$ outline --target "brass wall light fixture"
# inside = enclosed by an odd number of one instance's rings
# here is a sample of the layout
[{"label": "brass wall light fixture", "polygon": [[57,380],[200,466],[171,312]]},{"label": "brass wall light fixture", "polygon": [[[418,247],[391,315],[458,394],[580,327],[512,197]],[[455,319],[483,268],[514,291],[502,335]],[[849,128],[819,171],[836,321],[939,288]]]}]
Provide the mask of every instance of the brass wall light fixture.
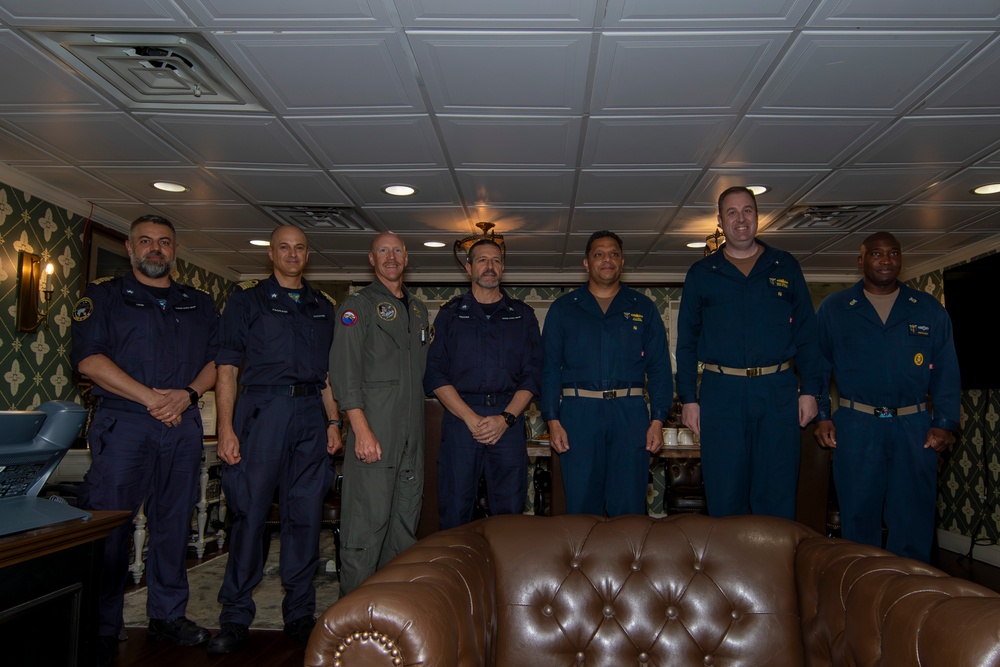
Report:
[{"label": "brass wall light fixture", "polygon": [[454,243],[454,255],[459,264],[464,267],[470,249],[477,242],[483,240],[491,240],[499,246],[501,253],[501,257],[505,262],[505,245],[503,236],[492,231],[496,224],[489,222],[482,221],[475,224],[483,232],[479,234],[473,234],[459,240]]},{"label": "brass wall light fixture", "polygon": [[21,251],[18,255],[18,268],[16,326],[18,332],[36,332],[41,324],[47,325],[48,306],[54,292],[53,266],[50,262],[42,269],[41,256]]}]

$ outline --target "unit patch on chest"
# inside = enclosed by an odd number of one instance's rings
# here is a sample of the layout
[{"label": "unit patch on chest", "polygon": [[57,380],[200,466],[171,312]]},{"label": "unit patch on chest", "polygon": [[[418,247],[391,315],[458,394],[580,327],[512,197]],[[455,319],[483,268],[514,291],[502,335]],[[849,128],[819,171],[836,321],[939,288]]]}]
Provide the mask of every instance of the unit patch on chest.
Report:
[{"label": "unit patch on chest", "polygon": [[395,306],[388,302],[382,302],[377,305],[377,313],[380,318],[386,321],[391,321],[395,319],[397,315],[397,311]]}]

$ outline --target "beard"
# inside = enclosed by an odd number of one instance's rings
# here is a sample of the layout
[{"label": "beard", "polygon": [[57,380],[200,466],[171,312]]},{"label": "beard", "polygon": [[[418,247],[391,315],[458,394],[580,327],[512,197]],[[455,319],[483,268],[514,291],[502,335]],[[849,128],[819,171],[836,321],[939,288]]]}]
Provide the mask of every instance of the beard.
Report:
[{"label": "beard", "polygon": [[475,281],[477,285],[486,289],[492,289],[498,287],[500,282],[498,275],[495,273],[484,273],[478,277]]},{"label": "beard", "polygon": [[152,279],[158,279],[170,273],[174,266],[175,260],[167,261],[161,253],[152,250],[140,259],[134,255],[130,258],[133,267],[142,274]]}]

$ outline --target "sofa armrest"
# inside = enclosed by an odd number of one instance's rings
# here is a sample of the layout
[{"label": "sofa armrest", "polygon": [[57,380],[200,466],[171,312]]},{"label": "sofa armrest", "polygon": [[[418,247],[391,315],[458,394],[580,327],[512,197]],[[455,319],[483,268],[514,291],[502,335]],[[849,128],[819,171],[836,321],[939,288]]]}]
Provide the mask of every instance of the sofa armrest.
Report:
[{"label": "sofa armrest", "polygon": [[438,533],[414,545],[328,609],[321,617],[310,639],[304,664],[308,667],[325,667],[340,663],[374,665],[419,664],[428,667],[484,664],[493,649],[493,636],[496,623],[494,561],[488,544],[481,534],[466,529]]}]

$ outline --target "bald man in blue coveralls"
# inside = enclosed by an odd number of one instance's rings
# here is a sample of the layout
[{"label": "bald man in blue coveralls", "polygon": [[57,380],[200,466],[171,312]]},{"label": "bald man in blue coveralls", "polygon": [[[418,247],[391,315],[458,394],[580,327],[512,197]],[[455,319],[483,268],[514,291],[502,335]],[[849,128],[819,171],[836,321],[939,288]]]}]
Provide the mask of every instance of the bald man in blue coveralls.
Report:
[{"label": "bald man in blue coveralls", "polygon": [[[568,512],[602,515],[645,514],[650,457],[663,446],[662,428],[672,401],[673,384],[665,328],[654,302],[620,282],[624,259],[620,237],[609,231],[598,231],[588,239],[583,264],[588,273],[588,283],[556,300],[547,314],[543,328],[543,366],[541,412],[549,427],[551,447],[559,453]],[[649,406],[643,398],[643,386],[648,388]]]},{"label": "bald man in blue coveralls", "polygon": [[939,302],[929,295],[898,283],[903,256],[898,240],[889,233],[876,233],[864,240],[858,262],[864,276],[854,287],[828,296],[819,308],[819,341],[827,363],[826,388],[831,371],[840,394],[838,411],[832,413],[829,393],[821,396],[816,437],[822,447],[833,449],[833,465],[844,538],[881,547],[883,520],[888,529],[887,549],[899,555],[929,561],[935,524],[938,454],[952,444],[960,413],[960,377],[950,318]]},{"label": "bald man in blue coveralls", "polygon": [[[816,416],[822,365],[818,346],[815,311],[800,266],[789,253],[768,246],[757,239],[758,217],[755,197],[747,188],[733,187],[720,194],[718,219],[727,240],[718,251],[696,262],[687,273],[679,312],[677,354],[677,384],[684,424],[700,435],[703,476],[710,515],[764,514],[794,519],[800,452],[800,430]],[[699,362],[704,363],[700,389],[697,383]]]}]

